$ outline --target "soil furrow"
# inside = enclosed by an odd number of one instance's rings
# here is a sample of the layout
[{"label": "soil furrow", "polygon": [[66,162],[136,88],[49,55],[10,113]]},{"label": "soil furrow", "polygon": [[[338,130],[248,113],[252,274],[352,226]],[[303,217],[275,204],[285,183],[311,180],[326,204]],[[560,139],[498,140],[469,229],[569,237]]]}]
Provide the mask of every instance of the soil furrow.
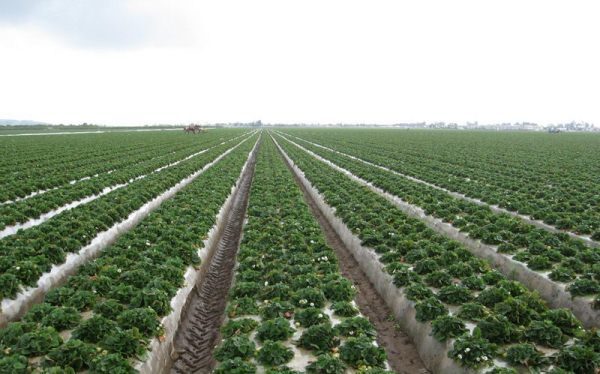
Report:
[{"label": "soil furrow", "polygon": [[247,207],[249,193],[254,171],[256,156],[256,151],[252,156],[245,174],[242,178],[227,219],[225,227],[220,234],[212,257],[207,259],[209,263],[206,272],[200,277],[195,289],[187,303],[181,322],[174,341],[173,364],[170,373],[209,373],[214,366],[213,351],[219,337],[219,329],[223,319],[229,290],[232,281],[235,264],[243,227],[244,218]]}]

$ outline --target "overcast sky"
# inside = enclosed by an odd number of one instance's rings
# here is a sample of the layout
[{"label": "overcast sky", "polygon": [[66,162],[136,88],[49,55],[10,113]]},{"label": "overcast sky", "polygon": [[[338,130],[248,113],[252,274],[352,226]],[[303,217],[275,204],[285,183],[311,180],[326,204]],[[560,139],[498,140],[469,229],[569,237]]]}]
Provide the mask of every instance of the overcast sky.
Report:
[{"label": "overcast sky", "polygon": [[598,1],[509,0],[497,1],[475,0],[363,1],[339,0],[268,1],[136,0],[0,0],[0,118],[27,119],[58,123],[151,124],[156,123],[261,121],[272,123],[389,123],[427,121],[481,122],[532,121],[544,124],[576,120],[600,123],[600,6]]}]

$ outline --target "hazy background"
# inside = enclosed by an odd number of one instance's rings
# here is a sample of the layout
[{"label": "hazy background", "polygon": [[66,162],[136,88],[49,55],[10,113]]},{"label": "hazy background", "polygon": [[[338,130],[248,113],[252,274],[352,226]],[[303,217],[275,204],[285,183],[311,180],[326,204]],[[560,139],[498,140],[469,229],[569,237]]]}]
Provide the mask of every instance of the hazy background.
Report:
[{"label": "hazy background", "polygon": [[428,121],[479,122],[532,121],[541,124],[585,120],[600,125],[599,89],[600,85],[600,8],[597,1],[508,0],[502,1],[463,0],[379,1],[281,1],[99,0],[0,0],[0,118],[29,119],[58,123],[146,124],[188,122],[246,122],[260,119],[264,122],[385,123]]}]

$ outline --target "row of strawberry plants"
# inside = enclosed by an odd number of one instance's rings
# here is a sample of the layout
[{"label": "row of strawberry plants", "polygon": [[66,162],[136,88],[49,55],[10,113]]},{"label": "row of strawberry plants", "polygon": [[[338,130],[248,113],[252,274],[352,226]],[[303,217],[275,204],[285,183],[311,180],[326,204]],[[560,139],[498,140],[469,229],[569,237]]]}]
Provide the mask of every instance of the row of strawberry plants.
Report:
[{"label": "row of strawberry plants", "polygon": [[[238,135],[243,131],[238,130],[232,131],[225,130],[212,132],[194,139],[182,135],[168,134],[152,134],[148,133],[141,135],[115,137],[114,134],[92,135],[85,141],[78,136],[74,138],[69,136],[59,137],[37,137],[34,144],[18,142],[12,148],[6,139],[0,140],[7,151],[3,158],[10,161],[11,168],[1,172],[4,177],[1,183],[0,202],[25,197],[39,190],[45,190],[68,184],[71,181],[116,169],[155,155],[187,147],[203,146],[207,141],[215,141],[225,136],[230,137]],[[32,148],[39,149],[41,159],[28,162],[21,162],[22,153]],[[73,154],[79,155],[77,160],[72,158]],[[54,146],[49,149],[43,145],[49,145]]]},{"label": "row of strawberry plants", "polygon": [[103,189],[118,185],[127,183],[134,179],[148,174],[160,168],[171,164],[221,143],[221,139],[215,139],[205,142],[200,146],[186,147],[180,150],[166,149],[157,157],[146,156],[146,159],[128,159],[126,165],[110,173],[106,173],[97,177],[86,180],[73,184],[68,184],[61,188],[23,200],[8,204],[0,205],[0,231],[9,226],[39,217],[44,213],[51,211],[71,202],[99,194]]},{"label": "row of strawberry plants", "polygon": [[113,245],[106,249],[99,258],[85,264],[65,285],[49,292],[42,303],[35,306],[18,322],[13,322],[0,331],[0,372],[21,373],[37,372],[66,373],[88,370],[92,373],[133,373],[136,359],[144,359],[150,339],[162,336],[160,318],[170,313],[170,301],[184,284],[184,272],[191,266],[198,267],[200,259],[198,255],[219,211],[229,194],[257,138],[253,138],[226,156],[141,222],[139,226],[125,234]]},{"label": "row of strawberry plants", "polygon": [[475,257],[465,248],[428,228],[420,221],[408,217],[384,198],[353,181],[345,175],[328,167],[322,162],[283,140],[281,145],[329,205],[335,209],[335,213],[361,241],[363,245],[376,251],[382,264],[416,311],[415,318],[419,323],[430,323],[435,339],[449,344],[449,357],[468,368],[478,369],[495,365],[511,365],[509,369],[496,367],[492,371],[496,373],[510,373],[523,366],[536,370],[550,370],[554,373],[593,373],[600,365],[600,333],[595,330],[586,331],[568,309],[549,309],[538,295],[517,282],[508,280],[482,260]]},{"label": "row of strawberry plants", "polygon": [[[509,152],[494,145],[485,143],[489,149],[487,157],[482,158],[480,152],[473,156],[474,151],[452,144],[446,144],[446,149],[442,139],[437,139],[437,144],[429,144],[418,138],[416,144],[402,142],[399,135],[386,133],[388,141],[374,133],[366,139],[358,139],[347,133],[335,133],[341,136],[324,139],[315,133],[310,139],[322,144],[426,181],[506,209],[530,216],[551,225],[580,234],[592,235],[600,241],[600,214],[597,208],[600,203],[600,197],[595,191],[599,182],[593,161],[598,159],[591,154],[585,162],[587,166],[579,166],[582,151],[588,152],[592,149],[598,149],[598,144],[588,144],[589,149],[582,149],[580,142],[552,145],[555,152],[539,157],[537,166],[533,161],[538,150],[550,143],[540,140],[527,150],[529,154],[514,154],[515,148],[511,148]],[[525,159],[533,168],[521,169],[510,160]],[[471,149],[481,147],[476,143],[467,143]],[[564,151],[564,155],[557,154],[557,149]],[[298,132],[301,137],[309,134]]]},{"label": "row of strawberry plants", "polygon": [[115,144],[111,147],[107,147],[108,138],[88,135],[77,138],[62,136],[23,138],[8,138],[0,139],[3,145],[2,152],[4,157],[0,163],[0,171],[6,173],[14,173],[18,175],[25,175],[28,167],[35,167],[47,171],[69,164],[80,166],[94,158],[109,157],[113,153],[130,152],[138,149],[143,152],[160,144],[141,137],[127,137],[115,142],[116,138],[112,137],[110,141]]},{"label": "row of strawberry plants", "polygon": [[[27,166],[35,172],[30,173],[23,170],[12,172],[5,172],[12,177],[3,181],[3,199],[1,204],[9,204],[16,201],[20,201],[41,194],[85,180],[90,179],[139,162],[151,160],[169,153],[198,147],[194,144],[179,144],[166,142],[158,146],[121,150],[116,147],[110,154],[103,157],[90,155],[86,162],[80,165],[76,162],[62,160],[60,165],[55,165],[51,168],[45,168],[38,165]],[[71,174],[76,179],[68,179]],[[19,172],[28,174],[19,176]],[[34,189],[39,185],[42,189]]]},{"label": "row of strawberry plants", "polygon": [[303,195],[270,139],[266,139],[259,153],[249,199],[248,216],[238,257],[239,265],[227,308],[228,319],[222,328],[223,341],[216,347],[215,356],[219,363],[214,373],[255,373],[260,370],[270,374],[313,373],[346,373],[349,366],[361,373],[385,373],[386,354],[384,350],[373,344],[376,333],[370,322],[359,314],[352,300],[356,292],[351,282],[341,276],[333,250],[326,245],[319,226],[303,199]]},{"label": "row of strawberry plants", "polygon": [[552,233],[524,222],[517,218],[492,212],[488,207],[452,197],[447,193],[400,176],[365,164],[342,155],[300,141],[304,147],[345,169],[409,203],[423,208],[427,214],[449,223],[470,236],[486,244],[497,246],[497,251],[526,264],[532,270],[545,273],[549,272],[549,278],[557,282],[568,284],[568,291],[574,296],[596,295],[596,308],[600,306],[600,248],[588,248],[582,241],[574,239],[563,233]]},{"label": "row of strawberry plants", "polygon": [[[456,192],[418,178],[413,177],[407,174],[399,172],[393,168],[382,166],[390,162],[388,158],[383,158],[384,162],[373,163],[365,159],[353,155],[352,152],[344,152],[299,137],[291,134],[286,134],[296,140],[309,143],[319,148],[323,148],[348,157],[360,162],[370,165],[374,167],[406,178],[413,181],[447,193],[456,198],[474,203],[478,205],[489,207],[494,212],[501,214],[507,214],[520,219],[525,222],[533,225],[539,228],[552,232],[558,232],[565,233],[573,238],[582,240],[586,245],[596,247],[600,246],[600,242],[597,241],[597,236],[592,234],[591,236],[580,232],[573,232],[559,225],[552,225],[541,221],[535,218],[498,206],[498,205],[483,201],[477,198],[471,197],[459,192]],[[353,147],[349,146],[350,150]]]},{"label": "row of strawberry plants", "polygon": [[8,161],[4,158],[0,164],[0,172],[14,172],[25,175],[27,166],[35,167],[44,170],[52,170],[63,167],[68,164],[82,166],[91,161],[96,157],[101,158],[113,156],[117,153],[132,152],[138,150],[142,152],[168,144],[174,147],[178,140],[181,145],[191,145],[203,140],[186,138],[181,133],[179,137],[172,133],[144,133],[108,134],[86,134],[78,136],[49,136],[14,138],[4,138],[0,140],[4,147],[0,154],[9,157]]},{"label": "row of strawberry plants", "polygon": [[[146,203],[203,167],[234,145],[228,143],[216,147],[202,154],[130,184],[125,188],[116,190],[93,201],[62,213],[36,227],[21,231],[0,240],[0,298],[12,298],[28,286],[34,287],[42,274],[49,271],[54,264],[60,264],[64,262],[68,253],[75,253],[93,240],[96,235],[123,220]],[[242,142],[249,143],[248,137]]]}]

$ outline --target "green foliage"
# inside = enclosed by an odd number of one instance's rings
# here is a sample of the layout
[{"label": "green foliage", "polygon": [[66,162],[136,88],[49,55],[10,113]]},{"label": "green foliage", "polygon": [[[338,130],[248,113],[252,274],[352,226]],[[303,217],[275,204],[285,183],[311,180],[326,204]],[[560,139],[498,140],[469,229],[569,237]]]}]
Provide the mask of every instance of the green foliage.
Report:
[{"label": "green foliage", "polygon": [[312,307],[323,307],[325,303],[325,296],[322,290],[314,288],[306,288],[298,290],[294,293],[293,298],[295,305],[303,308],[311,306]]},{"label": "green foliage", "polygon": [[126,309],[124,305],[113,299],[110,299],[98,304],[94,307],[94,313],[101,315],[109,319],[114,320]]},{"label": "green foliage", "polygon": [[466,303],[461,306],[457,316],[462,319],[474,321],[478,321],[489,315],[490,312],[488,308],[487,308],[481,304],[473,302],[469,302],[471,303]]},{"label": "green foliage", "polygon": [[333,302],[347,302],[351,301],[354,297],[356,293],[355,287],[353,285],[350,281],[344,278],[342,278],[329,282],[323,285],[323,291],[326,298]]},{"label": "green foliage", "polygon": [[96,315],[87,320],[83,321],[73,332],[72,337],[90,343],[97,343],[103,339],[106,336],[115,332],[118,328],[117,323],[104,317]]},{"label": "green foliage", "polygon": [[493,308],[496,304],[504,301],[510,297],[510,293],[506,289],[494,286],[484,290],[477,296],[476,301],[481,304],[490,308]]},{"label": "green foliage", "polygon": [[229,318],[233,318],[245,315],[255,315],[259,313],[258,306],[255,299],[251,297],[242,297],[244,298],[235,299],[230,302],[227,308],[226,312]]},{"label": "green foliage", "polygon": [[487,340],[485,339],[472,336],[467,336],[463,337],[460,337],[456,340],[452,349],[449,353],[449,356],[465,366],[474,369],[476,369],[493,365],[492,358],[495,356],[497,348]]},{"label": "green foliage", "polygon": [[440,288],[446,286],[452,285],[452,276],[445,271],[439,270],[428,274],[424,279],[425,283],[433,287]]},{"label": "green foliage", "polygon": [[279,342],[266,341],[256,355],[259,362],[265,365],[274,366],[282,365],[288,362],[293,358],[294,354],[292,350]]},{"label": "green foliage", "polygon": [[574,281],[567,289],[573,296],[584,296],[589,295],[596,294],[600,292],[600,284],[597,280],[581,278]]},{"label": "green foliage", "polygon": [[0,329],[0,346],[12,346],[16,344],[23,334],[34,331],[37,327],[35,323],[27,322],[13,322],[8,324],[5,328]]},{"label": "green foliage", "polygon": [[93,346],[78,339],[70,339],[64,344],[51,350],[46,356],[45,361],[45,365],[50,366],[70,367],[77,371],[83,370],[89,367],[95,354],[95,350]]},{"label": "green foliage", "polygon": [[577,344],[562,349],[558,354],[557,361],[557,365],[561,368],[572,371],[576,373],[589,374],[594,374],[600,366],[600,354],[594,351],[589,347]]},{"label": "green foliage", "polygon": [[330,324],[323,324],[310,327],[303,332],[298,342],[298,346],[308,349],[314,350],[318,352],[327,352],[340,344],[340,340],[333,329]]},{"label": "green foliage", "polygon": [[44,355],[54,348],[58,347],[62,342],[61,338],[54,328],[50,327],[42,327],[24,334],[18,338],[15,347],[16,352],[25,356],[33,356]]},{"label": "green foliage", "polygon": [[237,335],[247,334],[254,330],[258,326],[258,322],[252,319],[248,318],[241,318],[243,319],[230,320],[221,328],[221,332],[223,336],[227,338]]},{"label": "green foliage", "polygon": [[69,307],[57,307],[50,311],[47,315],[42,318],[41,323],[46,326],[50,326],[54,328],[59,331],[72,328],[78,325],[81,319],[79,312],[75,308]]},{"label": "green foliage", "polygon": [[[6,273],[0,275],[0,300],[7,298],[12,298],[17,295],[17,294],[20,289],[20,281],[14,274]],[[16,360],[14,364],[19,364]]]},{"label": "green foliage", "polygon": [[555,326],[559,327],[564,334],[573,336],[577,334],[581,331],[582,327],[581,323],[573,314],[569,309],[561,308],[559,309],[550,309],[543,315],[544,319],[551,321]]},{"label": "green foliage", "polygon": [[517,344],[509,347],[507,351],[506,356],[507,361],[513,365],[521,365],[532,368],[542,365],[545,361],[542,353],[535,348],[535,346],[529,343],[524,343],[522,344]]},{"label": "green foliage", "polygon": [[449,285],[451,286],[446,286],[440,289],[437,296],[443,302],[454,305],[459,305],[467,302],[472,299],[471,292],[465,287],[457,285]]},{"label": "green foliage", "polygon": [[447,308],[435,297],[431,297],[419,302],[415,305],[416,313],[416,319],[421,322],[430,321],[440,316],[446,315],[448,312]]},{"label": "green foliage", "polygon": [[261,341],[268,341],[266,340],[279,341],[286,340],[293,335],[295,330],[291,327],[289,321],[284,318],[279,317],[272,320],[264,321],[260,326],[257,331],[257,338]]},{"label": "green foliage", "polygon": [[406,296],[410,300],[414,301],[418,301],[423,300],[435,296],[434,292],[429,288],[421,283],[414,283],[406,287],[404,291]]},{"label": "green foliage", "polygon": [[520,330],[504,316],[496,315],[498,316],[489,316],[483,319],[477,324],[476,333],[482,337],[493,343],[497,343],[501,344],[519,341],[522,334]]},{"label": "green foliage", "polygon": [[364,336],[373,339],[376,337],[376,332],[374,326],[366,318],[362,317],[353,317],[345,319],[334,327],[336,334],[341,336],[348,337],[355,337]]},{"label": "green foliage", "polygon": [[554,348],[560,348],[566,339],[560,328],[556,326],[550,321],[545,320],[543,321],[532,321],[525,331],[525,337],[529,340],[539,344]]},{"label": "green foliage", "polygon": [[255,343],[246,336],[233,336],[226,339],[223,342],[215,352],[215,358],[220,361],[224,361],[235,358],[247,359],[254,356],[256,349]]},{"label": "green foliage", "polygon": [[27,357],[20,355],[13,355],[5,357],[0,357],[0,373],[21,374],[25,374],[29,373],[28,366],[29,368]]},{"label": "green foliage", "polygon": [[345,366],[341,360],[328,354],[318,356],[317,360],[312,363],[306,367],[306,374],[343,374],[345,371]]},{"label": "green foliage", "polygon": [[216,374],[256,374],[256,366],[251,363],[246,362],[239,358],[235,358],[233,359],[229,359],[222,362],[218,365],[214,372]]},{"label": "green foliage", "polygon": [[147,335],[158,334],[160,327],[157,314],[152,308],[135,308],[133,309],[126,310],[117,317],[117,321],[122,329],[128,329],[137,328],[142,334]]},{"label": "green foliage", "polygon": [[329,317],[319,308],[310,307],[299,311],[294,316],[295,321],[299,323],[303,327],[309,327],[318,324],[325,323],[329,323]]},{"label": "green foliage", "polygon": [[56,307],[51,305],[47,303],[37,304],[33,305],[29,311],[24,315],[23,320],[27,322],[32,322],[41,323],[43,319],[47,316],[53,311],[54,311]]},{"label": "green foliage", "polygon": [[504,301],[499,303],[495,305],[494,310],[497,313],[505,317],[512,323],[519,325],[528,325],[531,320],[540,318],[539,317],[538,313],[533,310],[527,305],[525,301],[518,299],[510,297]]},{"label": "green foliage", "polygon": [[358,310],[350,303],[346,302],[336,302],[334,303],[333,303],[331,308],[336,316],[346,317],[350,317],[354,316],[358,314]]},{"label": "green foliage", "polygon": [[358,368],[364,366],[384,367],[386,359],[386,354],[383,349],[374,345],[373,344],[371,339],[365,337],[351,338],[353,337],[347,339],[340,349],[340,358],[354,368]]},{"label": "green foliage", "polygon": [[148,342],[147,341],[137,328],[133,327],[132,329],[126,330],[119,329],[112,333],[104,337],[104,339],[98,345],[112,353],[117,353],[124,357],[128,357],[141,356],[146,350]]},{"label": "green foliage", "polygon": [[465,325],[463,321],[456,317],[452,316],[440,316],[432,321],[432,332],[434,337],[439,341],[443,342],[451,338],[455,338],[464,334],[467,330]]},{"label": "green foliage", "polygon": [[128,361],[118,354],[101,354],[95,358],[92,362],[90,366],[90,372],[96,374],[132,374],[136,373],[136,372]]}]

